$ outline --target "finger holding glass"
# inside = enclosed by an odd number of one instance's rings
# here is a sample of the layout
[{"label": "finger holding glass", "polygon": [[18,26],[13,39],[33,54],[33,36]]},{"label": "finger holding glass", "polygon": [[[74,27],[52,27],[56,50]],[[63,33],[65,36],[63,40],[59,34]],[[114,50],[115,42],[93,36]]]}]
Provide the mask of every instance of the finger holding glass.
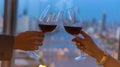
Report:
[{"label": "finger holding glass", "polygon": [[[76,37],[72,39],[73,42],[80,43],[80,45],[76,44],[77,48],[82,50],[89,55],[95,58],[97,58],[95,59],[99,61],[102,57],[102,55],[104,55],[104,52],[101,50],[100,49],[97,45],[96,47],[96,45],[92,39],[88,34],[83,31],[80,31],[80,34],[84,37]],[[98,55],[98,53],[99,53],[99,54]]]},{"label": "finger holding glass", "polygon": [[19,49],[27,51],[36,50],[38,49],[38,46],[41,46],[44,38],[44,33],[43,32],[33,31],[25,31],[27,32],[23,32],[19,34],[14,37],[14,49]]}]

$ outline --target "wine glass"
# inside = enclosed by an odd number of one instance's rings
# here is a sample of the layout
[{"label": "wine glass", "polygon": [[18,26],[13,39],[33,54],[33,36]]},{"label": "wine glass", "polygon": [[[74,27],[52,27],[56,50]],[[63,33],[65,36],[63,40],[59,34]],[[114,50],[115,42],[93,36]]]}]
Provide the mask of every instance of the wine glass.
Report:
[{"label": "wine glass", "polygon": [[[58,11],[54,11],[56,10],[52,8],[55,8],[50,5],[48,5],[43,11],[41,14],[39,19],[37,19],[38,23],[39,30],[45,33],[45,34],[49,34],[49,33],[54,31],[57,26],[57,22],[58,22],[59,15]],[[30,51],[29,55],[30,53],[30,55],[35,57],[36,58],[40,58],[40,56],[35,52],[37,51]]]},{"label": "wine glass", "polygon": [[[80,30],[82,30],[82,24],[79,14],[79,9],[77,8],[78,9],[73,9],[71,8],[69,9],[63,12],[65,13],[62,15],[62,17],[64,28],[66,31],[68,33],[76,37],[77,36],[79,35]],[[86,58],[86,56],[81,50],[81,55],[75,58],[75,60],[80,61]],[[78,42],[77,44],[79,44]]]}]

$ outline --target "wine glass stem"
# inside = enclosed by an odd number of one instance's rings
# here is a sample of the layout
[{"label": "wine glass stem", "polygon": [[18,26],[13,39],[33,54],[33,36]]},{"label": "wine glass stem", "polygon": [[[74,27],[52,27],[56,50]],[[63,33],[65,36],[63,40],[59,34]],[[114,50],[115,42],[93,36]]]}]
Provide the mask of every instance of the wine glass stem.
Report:
[{"label": "wine glass stem", "polygon": [[81,50],[81,56],[84,56],[85,53]]}]

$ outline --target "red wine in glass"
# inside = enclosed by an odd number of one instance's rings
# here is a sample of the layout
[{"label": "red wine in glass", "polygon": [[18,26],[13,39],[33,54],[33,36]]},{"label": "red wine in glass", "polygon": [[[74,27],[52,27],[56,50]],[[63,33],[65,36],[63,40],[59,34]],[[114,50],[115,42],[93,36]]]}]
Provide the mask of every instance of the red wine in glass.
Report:
[{"label": "red wine in glass", "polygon": [[80,31],[81,29],[82,31],[82,27],[78,27],[70,26],[64,26],[65,29],[69,34],[74,35],[78,35]]},{"label": "red wine in glass", "polygon": [[56,25],[51,25],[39,24],[39,28],[43,31],[41,32],[46,32],[44,33],[48,32],[52,32],[56,27]]}]

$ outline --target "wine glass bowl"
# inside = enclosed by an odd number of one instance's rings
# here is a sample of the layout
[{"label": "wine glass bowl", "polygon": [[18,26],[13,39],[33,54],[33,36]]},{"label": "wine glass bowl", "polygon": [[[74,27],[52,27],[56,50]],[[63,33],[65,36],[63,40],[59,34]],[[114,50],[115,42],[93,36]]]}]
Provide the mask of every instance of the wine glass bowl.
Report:
[{"label": "wine glass bowl", "polygon": [[[56,15],[56,12],[53,12],[56,10],[52,8],[54,7],[48,6],[46,10],[45,9],[43,13],[42,11],[42,14],[40,18],[42,18],[40,22],[39,20],[39,24],[37,25],[39,25],[39,29],[43,32],[45,33],[50,32],[52,32],[57,26],[57,22],[59,22],[55,20],[58,19]],[[42,17],[42,15],[43,15],[43,16]]]},{"label": "wine glass bowl", "polygon": [[64,19],[63,22],[64,28],[66,31],[68,33],[72,35],[79,35],[80,30],[82,30],[82,24],[79,19],[77,19],[74,11],[72,12],[71,12],[68,10],[67,14],[64,15],[69,15],[64,17],[64,16],[63,14]]}]

